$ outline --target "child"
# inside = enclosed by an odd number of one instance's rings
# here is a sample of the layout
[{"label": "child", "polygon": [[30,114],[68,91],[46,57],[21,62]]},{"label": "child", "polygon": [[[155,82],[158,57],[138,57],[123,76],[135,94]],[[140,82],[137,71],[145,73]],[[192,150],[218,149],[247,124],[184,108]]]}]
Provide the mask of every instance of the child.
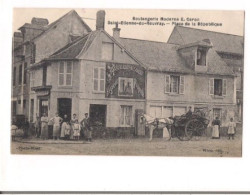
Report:
[{"label": "child", "polygon": [[75,140],[79,140],[81,127],[80,128],[80,123],[79,125],[78,120],[76,120],[73,126],[74,130],[73,128],[74,134],[74,138]]},{"label": "child", "polygon": [[67,122],[65,132],[65,139],[68,140],[70,139],[71,125],[70,126],[69,122]]},{"label": "child", "polygon": [[236,124],[237,123],[233,122],[233,118],[231,118],[229,123],[228,126],[228,140],[229,138],[229,141],[231,136],[234,141],[234,137],[236,128]]}]

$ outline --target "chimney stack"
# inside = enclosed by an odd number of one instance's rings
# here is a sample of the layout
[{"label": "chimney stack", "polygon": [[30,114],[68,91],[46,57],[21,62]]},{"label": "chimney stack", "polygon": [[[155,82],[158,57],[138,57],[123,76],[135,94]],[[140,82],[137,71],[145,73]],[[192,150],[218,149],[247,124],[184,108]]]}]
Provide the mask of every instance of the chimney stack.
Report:
[{"label": "chimney stack", "polygon": [[104,30],[105,22],[105,11],[103,10],[99,10],[97,13],[96,26],[96,30]]},{"label": "chimney stack", "polygon": [[113,28],[113,36],[115,39],[119,39],[120,37],[120,30],[122,29],[118,28],[118,24],[117,22],[115,28]]}]

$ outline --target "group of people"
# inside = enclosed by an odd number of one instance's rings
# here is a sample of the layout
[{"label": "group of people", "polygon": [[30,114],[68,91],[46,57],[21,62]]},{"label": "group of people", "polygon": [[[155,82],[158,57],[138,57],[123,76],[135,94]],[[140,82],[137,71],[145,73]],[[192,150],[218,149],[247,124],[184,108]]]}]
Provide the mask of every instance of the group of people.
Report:
[{"label": "group of people", "polygon": [[[70,118],[65,114],[63,118],[61,118],[57,112],[53,118],[49,119],[46,113],[43,113],[43,115],[40,120],[37,118],[35,126],[35,130],[38,138],[39,137],[42,139],[48,139],[48,123],[52,122],[53,126],[53,138],[54,140],[58,139],[69,140],[79,140],[81,136],[85,135],[84,136],[88,139],[86,140],[90,142],[92,141],[92,129],[90,125],[89,116],[88,118],[88,113],[85,113],[85,118],[81,121],[79,121],[76,114],[73,114],[73,117],[70,121]],[[41,131],[38,130],[41,129]],[[39,134],[40,131],[40,136]]]},{"label": "group of people", "polygon": [[[212,134],[212,139],[220,139],[220,130],[221,122],[217,116],[212,122],[212,127],[213,125]],[[233,118],[230,118],[230,122],[228,123],[227,132],[229,141],[230,139],[234,140],[234,136],[236,132],[236,124],[233,120]]]}]

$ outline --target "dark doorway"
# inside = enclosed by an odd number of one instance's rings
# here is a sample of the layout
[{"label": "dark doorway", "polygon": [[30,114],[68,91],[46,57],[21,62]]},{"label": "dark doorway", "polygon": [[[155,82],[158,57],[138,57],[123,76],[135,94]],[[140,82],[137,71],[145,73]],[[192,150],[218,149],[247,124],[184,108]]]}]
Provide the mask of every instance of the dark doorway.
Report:
[{"label": "dark doorway", "polygon": [[100,126],[105,127],[106,125],[106,112],[107,106],[105,105],[94,104],[90,104],[90,112],[89,117],[90,115],[90,121],[93,126]]},{"label": "dark doorway", "polygon": [[58,98],[58,112],[59,116],[63,118],[63,117],[65,114],[69,117],[67,118],[71,118],[71,113],[72,103],[72,99],[70,98]]},{"label": "dark doorway", "polygon": [[39,108],[40,112],[40,116],[42,116],[44,112],[45,113],[48,114],[48,99],[40,99],[40,110]]}]

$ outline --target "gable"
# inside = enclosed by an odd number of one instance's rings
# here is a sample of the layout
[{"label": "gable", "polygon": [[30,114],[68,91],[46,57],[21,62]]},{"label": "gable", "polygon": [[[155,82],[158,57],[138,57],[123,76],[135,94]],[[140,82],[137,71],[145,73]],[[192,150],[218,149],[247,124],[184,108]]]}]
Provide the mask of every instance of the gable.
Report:
[{"label": "gable", "polygon": [[182,45],[185,44],[185,43],[182,38],[179,32],[178,32],[177,28],[174,28],[167,42],[167,43],[172,44]]}]

